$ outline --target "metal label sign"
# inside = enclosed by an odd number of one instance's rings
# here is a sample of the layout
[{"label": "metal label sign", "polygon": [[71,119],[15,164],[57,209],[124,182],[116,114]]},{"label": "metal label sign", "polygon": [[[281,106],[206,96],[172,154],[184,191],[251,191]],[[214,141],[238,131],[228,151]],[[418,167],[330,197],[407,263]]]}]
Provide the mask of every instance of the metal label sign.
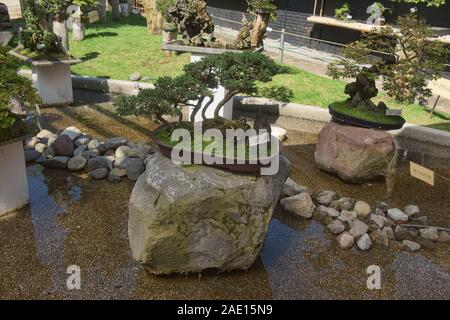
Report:
[{"label": "metal label sign", "polygon": [[401,116],[402,114],[402,109],[387,109],[386,111],[386,115],[389,116]]},{"label": "metal label sign", "polygon": [[444,97],[444,98],[449,99],[450,99],[450,79],[440,78],[439,79],[431,81],[428,84],[428,88],[432,90],[433,94]]},{"label": "metal label sign", "polygon": [[88,13],[89,24],[90,23],[92,23],[96,22],[100,20],[99,16],[98,11],[94,10],[96,11],[92,11]]},{"label": "metal label sign", "polygon": [[415,163],[411,161],[410,162],[410,172],[411,176],[412,176],[429,184],[433,186],[434,186],[435,182],[435,176],[434,171],[431,170]]}]

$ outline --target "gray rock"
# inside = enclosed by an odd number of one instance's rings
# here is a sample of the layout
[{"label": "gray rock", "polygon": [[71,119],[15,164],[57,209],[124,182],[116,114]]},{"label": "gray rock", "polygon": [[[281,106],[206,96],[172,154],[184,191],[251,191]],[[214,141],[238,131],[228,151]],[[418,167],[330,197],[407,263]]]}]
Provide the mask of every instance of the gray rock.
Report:
[{"label": "gray rock", "polygon": [[400,223],[409,221],[408,220],[408,216],[405,213],[400,210],[396,208],[391,208],[393,209],[388,209],[387,214],[389,218],[390,218],[397,223],[400,222]]},{"label": "gray rock", "polygon": [[140,73],[139,72],[136,72],[132,73],[129,77],[130,81],[139,81],[142,77]]},{"label": "gray rock", "polygon": [[55,155],[60,156],[64,156],[71,157],[73,156],[74,148],[73,142],[71,139],[68,135],[60,135],[53,143],[51,146],[55,152]]},{"label": "gray rock", "polygon": [[128,160],[131,159],[128,157],[124,157],[120,158],[116,158],[115,162],[114,163],[114,167],[122,169],[126,169]]},{"label": "gray rock", "polygon": [[108,181],[112,183],[118,183],[122,181],[122,178],[119,176],[113,173],[113,171],[110,171],[108,177]]},{"label": "gray rock", "polygon": [[445,231],[441,231],[438,236],[437,241],[438,242],[443,243],[450,244],[450,237],[449,233],[448,233]]},{"label": "gray rock", "polygon": [[41,140],[36,137],[32,137],[24,142],[24,149],[27,150],[35,150],[36,145],[40,142],[40,141]]},{"label": "gray rock", "polygon": [[89,172],[89,174],[93,179],[98,180],[103,179],[107,177],[109,172],[107,168],[100,168]]},{"label": "gray rock", "polygon": [[35,150],[30,149],[32,150],[26,150],[24,151],[25,159],[26,163],[32,162],[36,160],[40,157],[42,153],[39,152]]},{"label": "gray rock", "polygon": [[146,144],[139,144],[136,148],[137,151],[145,156],[151,153],[152,153],[152,147]]},{"label": "gray rock", "polygon": [[320,204],[328,206],[331,202],[331,201],[336,200],[339,198],[337,194],[335,192],[331,191],[323,191],[316,193],[314,196],[315,201]]},{"label": "gray rock", "polygon": [[372,247],[372,243],[371,239],[367,233],[366,233],[360,237],[357,241],[357,243],[356,243],[358,248],[363,251],[368,250]]},{"label": "gray rock", "polygon": [[420,212],[419,207],[416,205],[409,205],[404,208],[404,213],[409,217],[413,217],[417,216]]},{"label": "gray rock", "polygon": [[376,205],[376,208],[380,209],[382,212],[386,213],[389,208],[388,204],[386,202],[382,201],[378,201]]},{"label": "gray rock", "polygon": [[402,243],[405,248],[412,252],[414,252],[420,250],[421,247],[419,243],[413,241],[407,240],[403,240]]},{"label": "gray rock", "polygon": [[373,214],[370,215],[370,220],[378,226],[376,227],[383,228],[388,220],[388,219],[381,215]]},{"label": "gray rock", "polygon": [[104,154],[107,150],[107,149],[104,143],[102,142],[100,142],[97,148],[97,150],[98,150],[100,154]]},{"label": "gray rock", "polygon": [[98,157],[96,158],[92,158],[88,160],[87,168],[88,172],[93,171],[98,169],[103,168],[107,169],[107,162],[102,158]]},{"label": "gray rock", "polygon": [[363,235],[367,233],[368,232],[368,228],[367,224],[359,220],[354,220],[349,223],[350,227],[349,233],[350,232],[354,237],[358,237]]},{"label": "gray rock", "polygon": [[384,227],[381,231],[381,236],[386,237],[390,240],[394,240],[395,239],[394,232],[392,228],[393,227]]},{"label": "gray rock", "polygon": [[114,138],[110,138],[105,141],[105,147],[108,149],[117,149],[118,147],[127,145],[127,139],[126,139],[123,137],[112,137]]},{"label": "gray rock", "polygon": [[377,215],[385,217],[383,216],[385,216],[385,212],[381,209],[379,208],[375,208],[375,212],[373,212]]},{"label": "gray rock", "polygon": [[130,158],[127,162],[126,165],[127,176],[129,180],[133,181],[137,180],[144,170],[144,161],[139,159]]},{"label": "gray rock", "polygon": [[116,158],[113,156],[102,156],[102,158],[106,161],[108,169],[111,170],[114,168],[114,162]]},{"label": "gray rock", "polygon": [[116,149],[115,154],[116,158],[119,158],[130,157],[131,152],[132,154],[132,149],[130,147],[126,146],[121,146]]},{"label": "gray rock", "polygon": [[355,204],[354,210],[356,213],[358,217],[366,217],[370,214],[371,210],[370,205],[363,201],[357,201]]},{"label": "gray rock", "polygon": [[296,195],[306,191],[308,188],[298,185],[296,182],[289,178],[286,181],[282,191],[282,197],[288,197]]},{"label": "gray rock", "polygon": [[438,239],[438,229],[434,227],[428,227],[430,228],[426,228],[420,229],[420,236],[426,239],[433,241],[437,241]]},{"label": "gray rock", "polygon": [[56,134],[46,129],[43,129],[35,136],[42,141],[42,140],[49,141],[47,140],[56,136]]},{"label": "gray rock", "polygon": [[407,228],[403,227],[398,225],[398,226],[395,227],[395,233],[394,231],[395,239],[398,241],[409,240],[413,239],[412,238]]},{"label": "gray rock", "polygon": [[340,210],[344,210],[351,211],[354,209],[355,201],[354,199],[347,197],[343,197],[338,200],[338,202],[340,206]]},{"label": "gray rock", "polygon": [[114,168],[112,169],[110,174],[120,177],[124,177],[128,174],[127,173],[126,169]]},{"label": "gray rock", "polygon": [[335,218],[339,217],[340,213],[339,211],[331,207],[326,209],[326,212],[330,217]]},{"label": "gray rock", "polygon": [[69,160],[67,164],[67,168],[71,171],[78,171],[84,169],[87,163],[87,159],[81,156],[75,156]]},{"label": "gray rock", "polygon": [[333,222],[327,225],[327,228],[334,234],[339,234],[345,231],[345,227],[343,223],[342,222],[338,220],[334,220]]},{"label": "gray rock", "polygon": [[339,216],[338,219],[343,222],[347,222],[349,223],[357,218],[357,216],[355,212],[353,211],[349,211],[343,210]]},{"label": "gray rock", "polygon": [[43,166],[47,168],[58,169],[65,169],[67,166],[67,162],[68,162],[70,158],[68,157],[60,156],[58,156],[38,162]]},{"label": "gray rock", "polygon": [[73,141],[77,139],[82,133],[79,129],[73,126],[71,126],[67,128],[61,133],[61,136],[65,135],[66,136],[67,136]]},{"label": "gray rock", "polygon": [[74,151],[73,154],[75,156],[80,156],[86,151],[87,147],[86,145],[82,145],[78,146]]},{"label": "gray rock", "polygon": [[415,224],[423,225],[427,225],[428,223],[428,218],[425,216],[420,216],[422,217],[413,218],[412,222]]},{"label": "gray rock", "polygon": [[49,147],[45,144],[41,143],[37,143],[35,146],[35,151],[41,153],[42,153]]},{"label": "gray rock", "polygon": [[129,204],[129,240],[133,258],[142,263],[153,273],[160,274],[194,272],[210,268],[216,268],[220,270],[248,269],[258,256],[263,242],[275,207],[278,201],[284,183],[288,176],[290,164],[284,157],[280,157],[280,168],[276,175],[258,177],[224,171],[207,166],[177,166],[170,160],[157,153],[148,160],[145,173],[141,175],[134,187]]},{"label": "gray rock", "polygon": [[95,150],[87,150],[81,153],[81,156],[85,157],[88,160],[92,158],[95,158],[100,156],[100,154],[98,150],[94,149]]},{"label": "gray rock", "polygon": [[285,198],[280,201],[280,203],[285,210],[294,214],[301,217],[308,218],[308,219],[312,217],[315,207],[310,195],[307,193],[300,193],[300,194]]},{"label": "gray rock", "polygon": [[342,232],[337,238],[339,245],[342,249],[350,249],[353,247],[354,241],[354,237],[348,232]]},{"label": "gray rock", "polygon": [[98,146],[99,148],[100,142],[96,139],[92,139],[94,140],[89,141],[88,145],[87,143],[88,150],[97,150]]},{"label": "gray rock", "polygon": [[74,141],[75,146],[78,147],[84,145],[82,146],[87,146],[90,141],[92,138],[90,136],[82,134]]}]

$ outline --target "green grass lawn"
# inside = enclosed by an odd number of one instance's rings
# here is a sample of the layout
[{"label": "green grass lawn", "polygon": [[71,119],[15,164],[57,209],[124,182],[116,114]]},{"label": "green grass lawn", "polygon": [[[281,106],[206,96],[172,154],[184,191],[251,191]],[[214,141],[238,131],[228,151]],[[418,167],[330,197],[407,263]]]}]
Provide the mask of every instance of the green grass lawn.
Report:
[{"label": "green grass lawn", "polygon": [[[70,48],[71,54],[84,61],[72,67],[73,73],[86,76],[103,77],[114,79],[128,80],[130,75],[135,72],[140,72],[142,76],[154,79],[161,76],[175,76],[181,74],[183,66],[190,61],[190,54],[183,54],[171,57],[165,57],[161,49],[162,40],[160,35],[151,35],[147,32],[145,19],[137,15],[131,15],[118,21],[111,21],[109,16],[107,22],[97,23],[88,26],[86,32],[86,40],[79,42],[71,41]],[[326,108],[332,102],[345,100],[347,97],[344,93],[345,82],[328,78],[310,73],[294,67],[289,67],[290,71],[285,74],[277,75],[269,85],[285,86],[292,90],[294,95],[290,102]],[[380,94],[374,101],[384,100],[389,108],[403,108],[403,116],[408,122],[432,127],[443,130],[450,131],[450,114],[439,113],[431,117],[429,113],[420,106],[415,104],[409,105],[398,104],[384,94]]]},{"label": "green grass lawn", "polygon": [[165,57],[161,48],[162,40],[160,35],[152,35],[147,32],[146,25],[146,20],[138,15],[131,15],[127,18],[123,18],[119,21],[113,21],[109,19],[105,22],[88,25],[86,32],[86,39],[80,42],[70,41],[70,53],[76,57],[81,58],[83,62],[72,67],[73,73],[80,75],[128,80],[130,75],[135,72],[139,72],[144,77],[156,78],[162,76],[174,76],[181,73],[183,65],[190,61],[190,54],[183,54],[172,57]]}]

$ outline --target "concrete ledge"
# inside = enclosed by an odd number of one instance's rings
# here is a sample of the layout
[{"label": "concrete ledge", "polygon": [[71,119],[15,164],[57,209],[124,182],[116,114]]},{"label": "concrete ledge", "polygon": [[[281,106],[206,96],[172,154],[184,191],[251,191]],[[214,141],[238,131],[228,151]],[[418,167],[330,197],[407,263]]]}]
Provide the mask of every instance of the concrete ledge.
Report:
[{"label": "concrete ledge", "polygon": [[[139,89],[153,88],[153,85],[149,83],[133,82],[134,81],[117,80],[100,78],[80,76],[72,75],[72,82],[73,88],[87,90],[96,91],[119,94],[131,95],[137,93]],[[20,76],[21,75],[31,79],[32,74],[31,70],[23,70],[23,69],[19,71]]]},{"label": "concrete ledge", "polygon": [[[325,123],[331,120],[331,117],[327,110],[319,107],[292,103],[282,104],[275,102],[269,99],[249,97],[238,97],[235,102],[235,106],[238,110],[255,112],[258,108],[263,107],[262,112],[268,114],[302,119]],[[450,132],[435,129],[414,124],[406,123],[402,129],[389,131],[394,136],[402,137],[427,143],[432,143],[438,145],[450,147]]]}]

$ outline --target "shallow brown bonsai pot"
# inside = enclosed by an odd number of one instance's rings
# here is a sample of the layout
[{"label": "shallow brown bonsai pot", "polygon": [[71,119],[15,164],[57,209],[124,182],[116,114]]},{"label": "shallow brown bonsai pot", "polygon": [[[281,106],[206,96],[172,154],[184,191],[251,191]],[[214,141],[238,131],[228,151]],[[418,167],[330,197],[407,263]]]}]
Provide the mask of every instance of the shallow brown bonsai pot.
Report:
[{"label": "shallow brown bonsai pot", "polygon": [[406,121],[403,117],[399,116],[391,116],[395,118],[395,123],[386,123],[381,121],[377,121],[377,119],[370,120],[366,119],[362,119],[358,117],[343,113],[344,112],[338,111],[336,107],[338,103],[333,103],[329,105],[329,112],[333,119],[335,120],[355,126],[366,128],[385,130],[397,130],[402,128]]},{"label": "shallow brown bonsai pot", "polygon": [[[190,151],[192,160],[197,155],[201,155],[202,165],[206,165],[230,171],[243,173],[254,174],[259,174],[262,168],[266,167],[270,167],[271,161],[280,155],[282,145],[280,144],[280,151],[268,157],[260,158],[257,159],[256,163],[251,163],[250,160],[245,160],[245,163],[237,163],[237,159],[231,159],[221,156],[213,156],[213,158],[218,160],[222,163],[216,163],[216,161],[212,164],[205,163],[203,158],[203,154],[198,152]],[[157,137],[157,132],[168,127],[165,125],[161,125],[150,133],[150,136],[153,141],[158,147],[162,155],[170,159],[174,147],[166,143]],[[233,163],[227,164],[227,160],[233,160]],[[180,152],[180,156],[184,155],[182,149]]]}]

